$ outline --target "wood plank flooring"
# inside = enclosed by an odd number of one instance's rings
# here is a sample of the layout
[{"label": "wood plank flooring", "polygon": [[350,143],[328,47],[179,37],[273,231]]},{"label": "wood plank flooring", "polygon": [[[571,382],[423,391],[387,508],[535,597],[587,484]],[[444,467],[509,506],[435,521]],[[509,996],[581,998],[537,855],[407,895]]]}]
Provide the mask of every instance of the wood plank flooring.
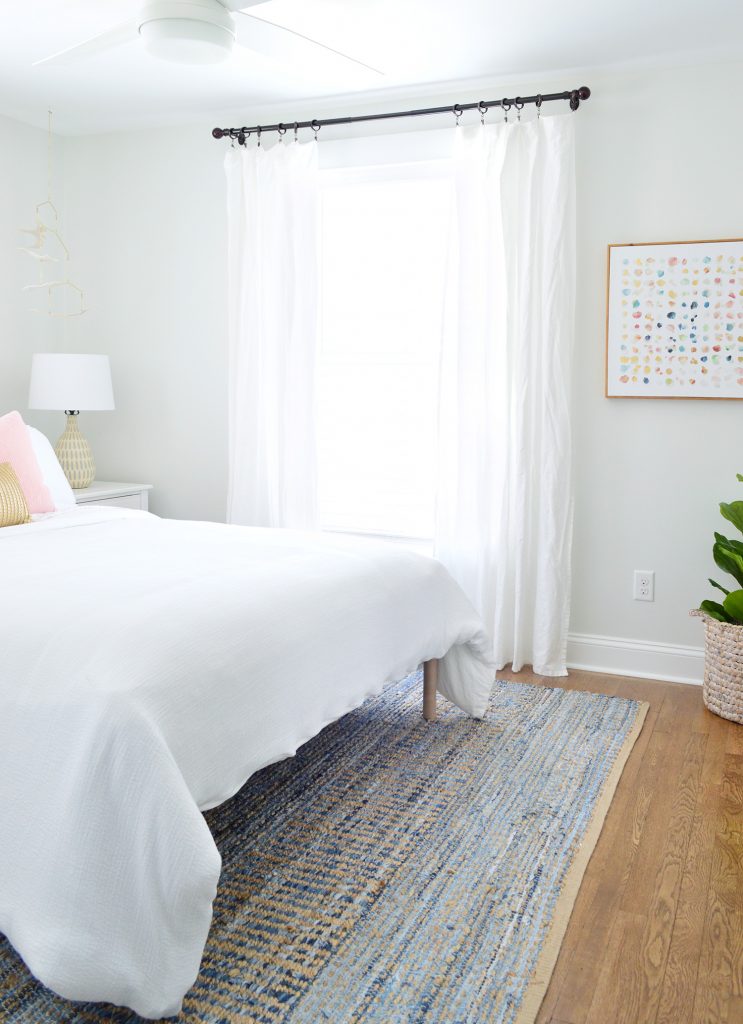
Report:
[{"label": "wood plank flooring", "polygon": [[579,672],[560,680],[546,679],[525,671],[498,673],[516,681],[604,693],[642,700],[651,704],[645,726],[628,761],[580,891],[537,1024],[743,1024],[743,727],[711,715],[703,706],[700,687]]}]

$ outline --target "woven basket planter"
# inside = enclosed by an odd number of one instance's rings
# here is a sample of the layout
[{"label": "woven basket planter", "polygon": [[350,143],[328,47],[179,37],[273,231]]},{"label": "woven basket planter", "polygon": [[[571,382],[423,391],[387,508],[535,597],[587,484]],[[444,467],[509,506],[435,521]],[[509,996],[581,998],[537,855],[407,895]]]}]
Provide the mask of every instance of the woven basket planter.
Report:
[{"label": "woven basket planter", "polygon": [[739,723],[743,723],[743,626],[719,621],[696,609],[689,614],[702,618],[705,626],[705,663],[703,689],[703,700],[708,709],[721,717]]}]

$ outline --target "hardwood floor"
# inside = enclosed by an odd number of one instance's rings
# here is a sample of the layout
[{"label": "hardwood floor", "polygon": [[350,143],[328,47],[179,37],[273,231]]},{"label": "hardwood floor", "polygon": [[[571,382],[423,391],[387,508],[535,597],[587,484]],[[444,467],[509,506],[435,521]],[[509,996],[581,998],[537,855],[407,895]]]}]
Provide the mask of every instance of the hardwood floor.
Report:
[{"label": "hardwood floor", "polygon": [[701,687],[578,672],[563,680],[546,679],[527,672],[498,674],[517,681],[613,694],[642,700],[651,704],[645,725],[629,759],[584,879],[537,1024],[743,1024],[743,727],[710,714],[702,704]]}]

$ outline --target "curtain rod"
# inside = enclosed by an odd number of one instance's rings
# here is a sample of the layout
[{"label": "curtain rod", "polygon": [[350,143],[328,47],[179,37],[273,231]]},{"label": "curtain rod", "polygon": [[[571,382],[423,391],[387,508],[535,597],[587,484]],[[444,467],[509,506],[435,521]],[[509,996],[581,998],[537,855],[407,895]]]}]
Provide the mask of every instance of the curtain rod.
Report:
[{"label": "curtain rod", "polygon": [[265,132],[277,132],[282,135],[288,130],[296,131],[301,128],[311,128],[316,134],[323,127],[381,120],[423,116],[446,113],[452,113],[458,121],[463,112],[469,110],[478,110],[483,117],[490,108],[503,108],[507,113],[512,107],[519,111],[527,104],[535,104],[539,110],[543,103],[561,100],[568,100],[572,111],[577,110],[581,101],[587,100],[592,93],[586,85],[577,89],[549,94],[493,100],[392,112],[310,120],[235,128],[214,128],[211,135],[216,139],[227,137],[237,140],[242,145],[252,133],[259,136]]}]

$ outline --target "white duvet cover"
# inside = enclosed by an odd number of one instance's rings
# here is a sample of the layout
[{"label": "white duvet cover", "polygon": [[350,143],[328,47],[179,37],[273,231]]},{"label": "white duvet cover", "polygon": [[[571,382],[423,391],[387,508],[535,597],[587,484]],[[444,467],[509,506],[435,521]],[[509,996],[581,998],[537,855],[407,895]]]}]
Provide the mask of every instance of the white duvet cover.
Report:
[{"label": "white duvet cover", "polygon": [[441,564],[388,544],[290,532],[164,520],[140,511],[78,508],[30,525],[0,530],[0,928],[42,983],[69,999],[114,1002],[153,1018],[175,1014],[198,972],[220,870],[220,858],[201,811],[228,799],[257,769],[288,756],[325,726],[428,658],[443,658],[439,688],[463,709],[479,718],[485,711],[493,677],[480,620]]}]

